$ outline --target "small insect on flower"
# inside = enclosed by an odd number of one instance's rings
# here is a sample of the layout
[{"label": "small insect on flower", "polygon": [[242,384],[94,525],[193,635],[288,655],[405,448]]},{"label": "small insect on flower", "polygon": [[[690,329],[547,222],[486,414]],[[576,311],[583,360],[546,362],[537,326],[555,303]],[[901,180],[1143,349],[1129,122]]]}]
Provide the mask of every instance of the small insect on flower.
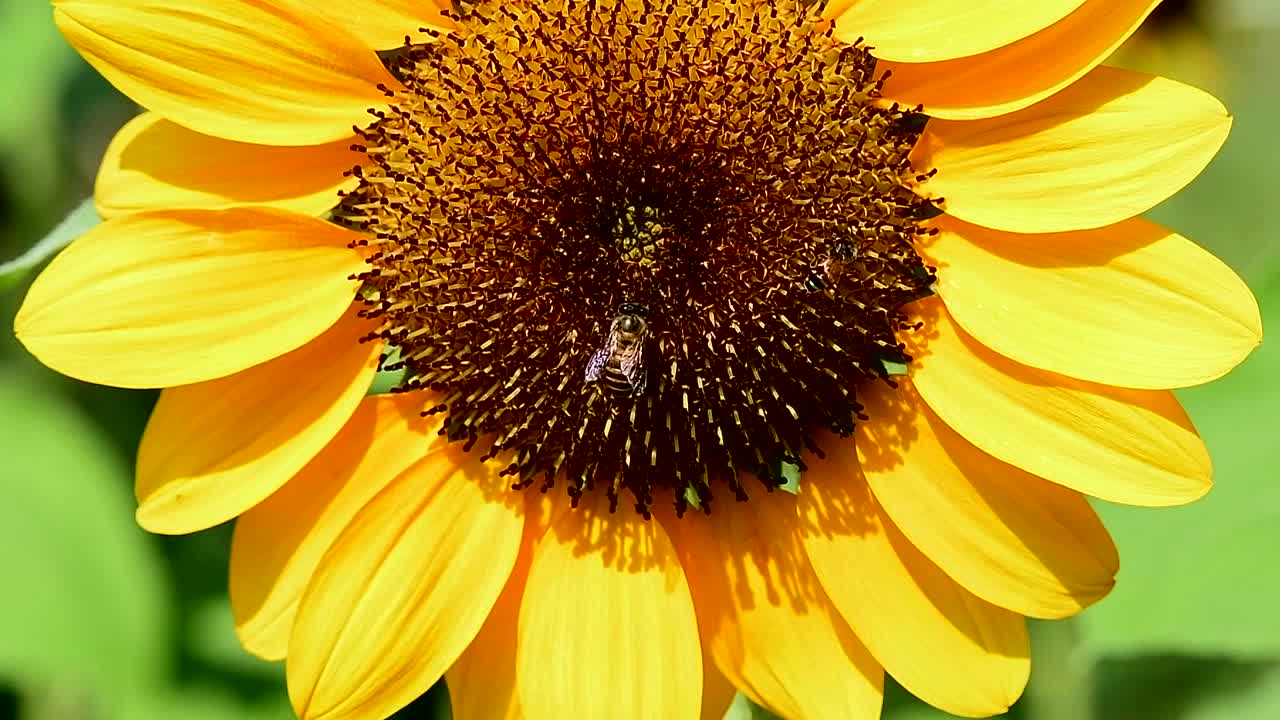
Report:
[{"label": "small insect on flower", "polygon": [[642,395],[647,384],[648,324],[645,318],[650,310],[645,306],[633,303],[624,303],[619,307],[618,314],[611,320],[609,329],[603,345],[591,357],[586,367],[585,378],[587,383],[599,383],[617,395]]},{"label": "small insect on flower", "polygon": [[853,243],[842,240],[833,242],[826,256],[812,267],[811,271],[804,280],[804,287],[811,292],[819,292],[836,286],[850,263],[857,258],[857,248]]}]

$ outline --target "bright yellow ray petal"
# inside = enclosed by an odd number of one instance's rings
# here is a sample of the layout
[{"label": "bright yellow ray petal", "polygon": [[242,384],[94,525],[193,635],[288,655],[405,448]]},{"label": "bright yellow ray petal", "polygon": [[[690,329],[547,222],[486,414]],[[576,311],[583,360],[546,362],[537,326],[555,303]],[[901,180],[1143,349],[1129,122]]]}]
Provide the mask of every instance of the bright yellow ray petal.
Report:
[{"label": "bright yellow ray petal", "polygon": [[834,0],[825,11],[823,16],[836,19],[836,37],[851,43],[861,36],[877,58],[916,62],[937,61],[983,53],[1015,41],[1052,24],[1079,6],[1084,0],[919,0]]},{"label": "bright yellow ray petal", "polygon": [[249,144],[220,139],[190,131],[153,113],[144,113],[125,125],[110,142],[100,167],[95,188],[96,207],[103,218],[136,211],[178,208],[226,208],[241,205],[265,205],[317,216],[338,204],[338,191],[352,189],[359,179],[345,172],[362,162],[363,156],[350,150],[349,140],[315,146],[287,147]]},{"label": "bright yellow ray petal", "polygon": [[936,167],[938,174],[923,185],[929,197],[944,198],[947,213],[979,225],[1014,232],[1040,233],[1096,228],[1138,215],[1180,190],[1206,166],[1227,137],[1232,119],[1219,101],[1200,90],[1161,77],[1101,66],[1052,97],[1012,114],[976,121],[931,120],[912,154],[912,165],[923,170]]},{"label": "bright yellow ray petal", "polygon": [[1086,499],[1077,492],[1026,473],[1000,461],[975,448],[942,422],[923,402],[907,380],[894,390],[874,384],[858,396],[871,420],[858,425],[857,446],[862,469],[881,506],[914,545],[964,587],[988,601],[1031,617],[1058,618],[1072,615],[1105,596],[1113,586],[1120,561],[1111,538]]},{"label": "bright yellow ray petal", "polygon": [[877,718],[882,704],[883,671],[832,606],[804,554],[796,526],[794,497],[784,493],[760,493],[744,504],[722,499],[708,517],[691,514],[670,523],[688,576],[698,614],[699,625],[717,665],[732,682],[755,701],[792,720],[827,720]]},{"label": "bright yellow ray petal", "polygon": [[960,120],[991,117],[1022,109],[1059,91],[1098,65],[1126,40],[1158,4],[1161,0],[1088,0],[1060,21],[1014,43],[974,56],[930,63],[881,62],[877,70],[892,72],[883,89],[884,98],[909,106],[924,105],[926,113],[932,117]]},{"label": "bright yellow ray petal", "polygon": [[441,8],[450,9],[450,0],[361,0],[347,0],[332,7],[322,7],[321,11],[326,12],[360,38],[367,46],[377,50],[387,50],[403,46],[408,35],[413,43],[429,42],[433,38],[419,30],[424,27],[445,33],[456,27],[455,23],[441,14]]},{"label": "bright yellow ray petal", "polygon": [[56,371],[85,381],[131,388],[166,387],[205,381],[240,371],[299,347],[333,324],[351,303],[360,282],[350,277],[365,268],[361,254],[347,246],[361,235],[315,218],[264,208],[239,208],[220,211],[193,210],[140,213],[109,219],[72,243],[35,279],[15,319],[15,333],[32,354]]},{"label": "bright yellow ray petal", "polygon": [[826,460],[814,460],[800,490],[799,513],[804,547],[816,573],[834,604],[877,659],[900,684],[925,701],[949,713],[971,718],[1002,713],[1018,698],[1026,684],[1030,669],[1028,641],[1023,617],[974,596],[955,583],[911,545],[892,524],[871,495],[858,467],[852,441],[833,439],[823,444],[830,454]]},{"label": "bright yellow ray petal", "polygon": [[373,120],[367,109],[385,107],[386,98],[376,85],[399,86],[370,49],[337,23],[324,19],[298,0],[56,0],[53,14],[60,30],[90,64],[122,92],[140,104],[200,133],[240,141],[279,145],[314,145],[352,136],[352,125],[365,126]]},{"label": "bright yellow ray petal", "polygon": [[181,534],[208,528],[237,516],[279,489],[339,432],[363,396],[376,372],[382,342],[360,342],[377,324],[357,316],[354,306],[334,327],[300,348],[263,364],[223,378],[164,390],[150,417],[138,451],[135,492],[138,501],[137,520],[142,527],[156,533]]},{"label": "bright yellow ray petal", "polygon": [[503,590],[476,636],[445,675],[451,706],[453,720],[522,720],[525,716],[521,709],[516,684],[517,630],[519,615],[531,561],[533,546],[546,530],[527,520],[524,536],[515,566]]},{"label": "bright yellow ray petal", "polygon": [[456,445],[441,442],[423,459],[399,475],[355,516],[324,555],[299,604],[286,664],[290,697],[300,720],[349,720],[387,717],[413,700],[437,681],[474,638],[504,586],[517,558],[523,525],[521,496],[509,492],[508,481]]},{"label": "bright yellow ray petal", "polygon": [[273,661],[285,658],[298,601],[320,558],[356,513],[394,478],[424,455],[433,441],[442,442],[436,434],[444,417],[422,418],[421,411],[433,404],[428,395],[419,392],[365,397],[340,432],[316,457],[275,493],[240,516],[235,525],[230,557],[230,598],[238,635],[246,650]]},{"label": "bright yellow ray petal", "polygon": [[[520,596],[515,595],[513,600],[504,600],[508,595],[505,591],[472,643],[446,674],[453,720],[522,720],[525,716],[522,712],[516,688],[516,633]],[[522,577],[518,587],[522,592],[524,585]]]},{"label": "bright yellow ray petal", "polygon": [[536,545],[519,616],[517,647],[517,686],[523,713],[532,720],[559,718],[608,718],[612,720],[694,720],[699,712],[702,666],[695,615],[684,572],[662,524],[639,517],[625,501],[613,515],[598,494],[585,497],[577,510],[561,506],[552,525]]},{"label": "bright yellow ray petal", "polygon": [[1091,383],[1018,364],[985,347],[956,327],[937,298],[930,298],[909,307],[925,325],[923,330],[907,339],[914,355],[912,382],[933,411],[969,442],[991,455],[1028,472],[1109,501],[1151,506],[1177,505],[1201,497],[1211,486],[1211,464],[1205,447],[1173,394],[1167,391],[1132,390]]},{"label": "bright yellow ray petal", "polygon": [[1239,363],[1261,341],[1262,327],[1258,306],[1249,288],[1229,267],[1191,241],[1140,217],[1095,230],[1046,235],[1002,233],[944,216],[937,219],[941,233],[927,246],[926,255],[939,269],[938,291],[956,322],[984,345],[1024,364],[1086,380],[1125,387],[1159,389],[1200,384],[1219,377]]}]

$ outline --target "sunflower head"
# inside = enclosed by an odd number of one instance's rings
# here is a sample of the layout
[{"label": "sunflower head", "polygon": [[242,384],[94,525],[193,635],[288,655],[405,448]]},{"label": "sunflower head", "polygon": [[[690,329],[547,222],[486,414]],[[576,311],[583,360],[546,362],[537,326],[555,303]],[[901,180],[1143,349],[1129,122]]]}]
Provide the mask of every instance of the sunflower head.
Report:
[{"label": "sunflower head", "polygon": [[[1220,147],[1232,120],[1206,93],[1161,78],[1098,66],[1154,9],[1155,0],[858,0],[827,3],[688,0],[560,0],[439,7],[415,0],[59,0],[54,17],[86,59],[151,112],[128,124],[109,148],[97,189],[107,221],[68,247],[34,283],[15,325],[24,344],[49,365],[86,381],[163,389],[138,451],[138,522],[157,533],[193,532],[236,518],[229,591],[241,642],[255,654],[287,661],[289,696],[303,720],[378,720],[394,714],[447,673],[456,717],[689,719],[722,715],[734,687],[787,718],[872,718],[880,712],[886,673],[923,700],[961,717],[988,717],[1008,710],[1030,675],[1026,618],[1066,618],[1106,596],[1119,569],[1115,547],[1086,495],[1134,505],[1175,505],[1199,498],[1211,487],[1209,455],[1171,390],[1210,381],[1244,359],[1262,335],[1255,300],[1232,270],[1181,236],[1137,216],[1189,183]],[[398,394],[366,394],[378,364],[405,372]],[[798,493],[770,492],[803,468]]]},{"label": "sunflower head", "polygon": [[408,389],[428,388],[442,398],[429,412],[447,412],[446,433],[503,460],[516,488],[565,482],[571,495],[602,489],[615,504],[624,488],[644,514],[658,493],[708,510],[717,490],[745,499],[742,471],[771,488],[781,483],[782,463],[802,464],[819,428],[848,434],[861,413],[858,385],[888,378],[882,361],[908,359],[897,335],[907,327],[897,308],[928,293],[933,276],[913,248],[935,206],[912,191],[917,175],[907,158],[923,127],[916,114],[880,100],[874,59],[863,46],[843,44],[806,4],[572,0],[522,6],[469,5],[451,17],[463,30],[405,49],[393,66],[403,85],[357,146],[373,160],[339,210],[341,220],[370,234],[368,314],[381,320],[378,336],[399,349]]}]

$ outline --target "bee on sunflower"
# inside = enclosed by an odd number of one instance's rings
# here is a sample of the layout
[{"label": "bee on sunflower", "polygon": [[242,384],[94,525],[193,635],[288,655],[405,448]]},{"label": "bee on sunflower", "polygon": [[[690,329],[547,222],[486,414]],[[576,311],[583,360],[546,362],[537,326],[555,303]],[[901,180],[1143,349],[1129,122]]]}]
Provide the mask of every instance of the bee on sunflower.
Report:
[{"label": "bee on sunflower", "polygon": [[[1100,65],[1158,4],[1150,0],[844,0],[824,5],[784,0],[558,0],[442,6],[406,0],[305,4],[292,0],[59,0],[54,18],[71,43],[112,83],[149,110],[121,130],[105,154],[95,194],[104,223],[74,242],[35,281],[16,320],[17,337],[47,366],[92,383],[164,388],[138,451],[138,523],[157,533],[189,533],[236,518],[229,586],[240,639],[250,653],[287,661],[289,695],[303,720],[384,719],[445,676],[457,718],[719,718],[734,688],[786,718],[878,718],[886,672],[921,699],[958,716],[997,715],[1018,699],[1029,674],[1026,618],[1066,618],[1108,594],[1119,564],[1112,541],[1085,497],[1157,507],[1190,502],[1210,489],[1210,458],[1171,391],[1227,373],[1261,340],[1258,306],[1237,275],[1189,240],[1137,216],[1189,183],[1219,150],[1232,120],[1218,100],[1184,84]],[[405,371],[395,393],[366,395],[378,368]]]}]

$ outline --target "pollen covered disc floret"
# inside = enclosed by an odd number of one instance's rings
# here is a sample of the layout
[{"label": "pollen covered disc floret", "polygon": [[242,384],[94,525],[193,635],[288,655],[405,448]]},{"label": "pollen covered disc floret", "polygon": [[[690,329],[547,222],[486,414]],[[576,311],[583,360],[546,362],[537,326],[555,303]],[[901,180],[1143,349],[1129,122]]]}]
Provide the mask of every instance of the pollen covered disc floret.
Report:
[{"label": "pollen covered disc floret", "polygon": [[335,218],[367,233],[370,252],[363,296],[383,338],[401,353],[389,367],[407,370],[402,389],[430,388],[440,400],[424,412],[446,414],[444,432],[502,465],[514,488],[566,486],[571,496],[603,491],[615,505],[627,493],[643,514],[660,497],[706,510],[721,489],[745,499],[752,474],[768,489],[780,484],[783,464],[802,465],[820,429],[848,434],[859,417],[858,385],[887,377],[883,363],[908,360],[897,334],[908,329],[898,308],[928,293],[934,276],[912,249],[934,207],[914,193],[908,155],[923,127],[921,115],[879,103],[875,61],[864,47],[837,42],[809,4],[675,0],[553,0],[547,3],[463,6],[455,17],[461,31],[407,48],[387,60],[405,88],[390,91],[391,109],[360,133],[371,160]]}]

